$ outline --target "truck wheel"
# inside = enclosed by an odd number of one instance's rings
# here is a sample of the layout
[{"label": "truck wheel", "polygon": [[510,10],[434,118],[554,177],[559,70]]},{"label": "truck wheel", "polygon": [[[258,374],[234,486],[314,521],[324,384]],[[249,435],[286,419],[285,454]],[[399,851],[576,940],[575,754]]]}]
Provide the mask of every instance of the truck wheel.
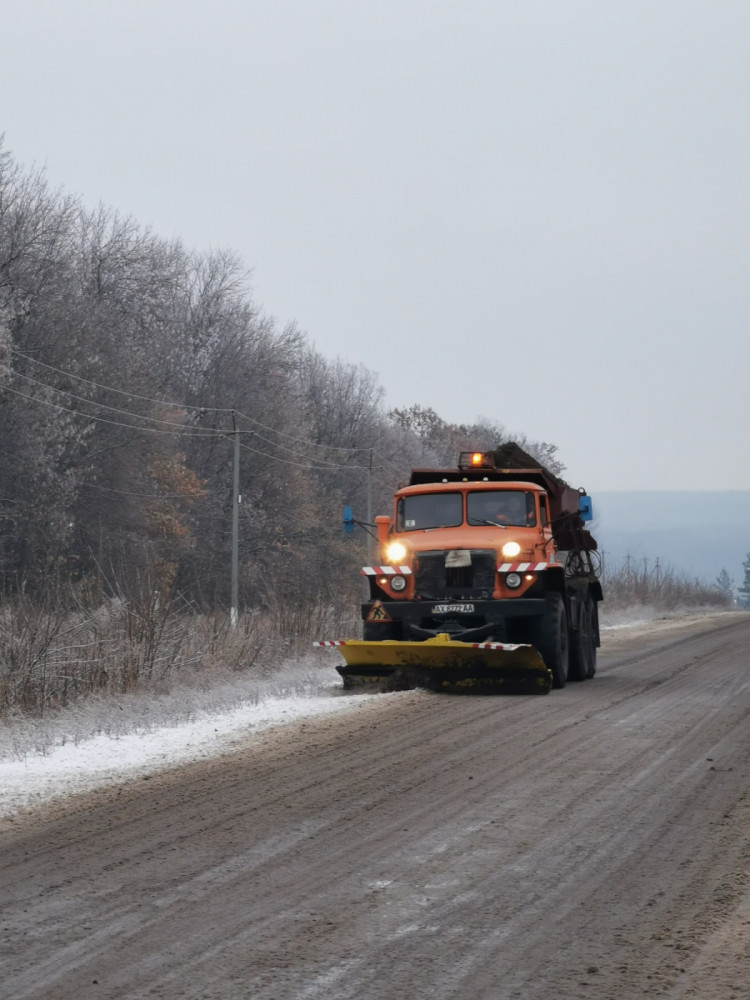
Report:
[{"label": "truck wheel", "polygon": [[564,688],[568,678],[569,658],[567,617],[562,597],[559,593],[546,594],[544,614],[535,629],[534,644],[553,676],[553,688]]},{"label": "truck wheel", "polygon": [[591,603],[591,654],[589,662],[589,669],[588,678],[592,678],[595,675],[597,666],[597,648],[599,644],[599,628],[598,605],[592,598]]},{"label": "truck wheel", "polygon": [[596,668],[596,652],[594,632],[594,623],[595,605],[590,596],[587,595],[581,610],[578,632],[571,632],[569,678],[573,681],[582,681],[594,676]]}]

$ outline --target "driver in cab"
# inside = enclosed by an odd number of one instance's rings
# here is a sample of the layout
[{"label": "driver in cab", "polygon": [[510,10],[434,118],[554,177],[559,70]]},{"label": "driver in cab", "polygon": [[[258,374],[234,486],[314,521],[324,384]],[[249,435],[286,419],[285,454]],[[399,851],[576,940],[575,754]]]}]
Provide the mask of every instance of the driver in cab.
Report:
[{"label": "driver in cab", "polygon": [[531,522],[531,512],[527,511],[526,497],[524,493],[507,492],[494,494],[488,497],[485,503],[485,509],[484,518],[488,521],[501,525],[525,526]]}]

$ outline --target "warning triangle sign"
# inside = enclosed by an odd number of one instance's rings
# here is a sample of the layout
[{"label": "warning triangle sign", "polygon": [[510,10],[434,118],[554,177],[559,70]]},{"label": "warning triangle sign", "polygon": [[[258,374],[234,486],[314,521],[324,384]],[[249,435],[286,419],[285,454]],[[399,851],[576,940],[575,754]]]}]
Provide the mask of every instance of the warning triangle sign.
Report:
[{"label": "warning triangle sign", "polygon": [[376,621],[390,621],[391,619],[385,608],[380,601],[375,601],[372,605],[365,620],[369,622]]}]

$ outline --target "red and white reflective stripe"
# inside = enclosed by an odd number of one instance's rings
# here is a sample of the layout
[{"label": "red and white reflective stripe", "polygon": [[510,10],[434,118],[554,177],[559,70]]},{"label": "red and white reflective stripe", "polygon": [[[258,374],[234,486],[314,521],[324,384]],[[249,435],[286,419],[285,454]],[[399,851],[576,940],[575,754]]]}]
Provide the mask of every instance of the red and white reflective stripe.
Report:
[{"label": "red and white reflective stripe", "polygon": [[524,647],[528,644],[514,644],[492,643],[473,643],[471,648],[483,649],[504,650],[513,651]]},{"label": "red and white reflective stripe", "polygon": [[347,640],[326,640],[322,641],[317,641],[313,642],[313,647],[335,647],[342,646],[347,644]]},{"label": "red and white reflective stripe", "polygon": [[409,575],[413,572],[409,566],[384,566],[376,567],[364,566],[361,571],[362,575],[374,576],[381,575],[394,575],[398,574],[405,575]]},{"label": "red and white reflective stripe", "polygon": [[546,562],[538,563],[506,563],[498,565],[497,571],[501,573],[517,572],[540,571],[546,569],[550,564]]}]

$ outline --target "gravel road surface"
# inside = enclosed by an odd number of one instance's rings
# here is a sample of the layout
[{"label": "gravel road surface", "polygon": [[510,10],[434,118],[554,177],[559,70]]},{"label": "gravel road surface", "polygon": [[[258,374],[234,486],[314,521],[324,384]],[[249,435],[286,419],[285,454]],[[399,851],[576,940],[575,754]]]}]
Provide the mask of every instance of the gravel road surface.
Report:
[{"label": "gravel road surface", "polygon": [[192,1000],[448,1000],[561,1000],[660,997],[670,1000],[750,998],[750,615],[737,615],[610,635],[595,679],[540,697],[455,697],[412,692],[373,696],[348,712],[257,733],[224,756],[62,801],[19,818],[0,829],[0,995],[3,1000],[181,998]]}]

